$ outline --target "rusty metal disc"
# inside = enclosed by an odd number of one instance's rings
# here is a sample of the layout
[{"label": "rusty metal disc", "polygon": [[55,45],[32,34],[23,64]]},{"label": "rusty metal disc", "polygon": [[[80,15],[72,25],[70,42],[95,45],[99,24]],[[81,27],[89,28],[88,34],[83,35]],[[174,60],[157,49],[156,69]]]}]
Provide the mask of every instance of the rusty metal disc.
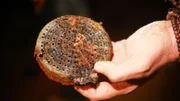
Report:
[{"label": "rusty metal disc", "polygon": [[100,24],[86,17],[70,15],[66,15],[55,19],[48,23],[41,31],[38,36],[35,48],[35,52],[34,52],[36,59],[38,62],[41,68],[50,79],[63,84],[64,85],[85,85],[91,83],[96,83],[98,82],[98,78],[97,73],[94,72],[93,69],[94,64],[98,61],[107,61],[111,60],[112,56],[112,46],[110,38],[108,34]]}]

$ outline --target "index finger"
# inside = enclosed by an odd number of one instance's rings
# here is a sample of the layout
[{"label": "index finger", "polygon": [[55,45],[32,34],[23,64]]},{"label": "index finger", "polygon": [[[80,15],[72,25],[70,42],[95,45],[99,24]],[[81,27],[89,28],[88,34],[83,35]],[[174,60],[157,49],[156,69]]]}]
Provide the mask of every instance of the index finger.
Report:
[{"label": "index finger", "polygon": [[97,87],[93,87],[92,85],[85,86],[83,87],[77,86],[73,87],[80,93],[84,96],[90,99],[91,100],[103,100],[111,98],[115,96],[120,95],[126,94],[133,90],[138,86],[136,85],[132,85],[129,83],[125,82],[113,83],[113,84],[106,82],[100,82],[100,83],[95,86]]}]

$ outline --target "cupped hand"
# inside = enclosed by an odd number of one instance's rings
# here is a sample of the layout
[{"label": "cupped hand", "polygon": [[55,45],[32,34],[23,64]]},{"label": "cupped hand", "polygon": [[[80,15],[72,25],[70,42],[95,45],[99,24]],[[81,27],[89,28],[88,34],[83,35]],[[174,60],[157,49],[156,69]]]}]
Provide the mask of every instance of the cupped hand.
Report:
[{"label": "cupped hand", "polygon": [[75,86],[75,89],[83,95],[91,100],[102,100],[111,98],[118,95],[123,95],[131,92],[136,89],[139,85],[140,84],[131,83],[126,80],[139,79],[145,78],[151,75],[158,69],[163,65],[164,65],[169,62],[175,61],[178,57],[178,55],[176,43],[171,24],[169,21],[156,21],[144,26],[138,30],[128,38],[117,42],[112,42],[114,55],[112,61],[100,61],[95,64],[94,69],[97,72],[106,76],[109,80],[110,81],[104,81],[99,83],[94,87],[93,85],[89,85],[81,87],[79,86]]}]

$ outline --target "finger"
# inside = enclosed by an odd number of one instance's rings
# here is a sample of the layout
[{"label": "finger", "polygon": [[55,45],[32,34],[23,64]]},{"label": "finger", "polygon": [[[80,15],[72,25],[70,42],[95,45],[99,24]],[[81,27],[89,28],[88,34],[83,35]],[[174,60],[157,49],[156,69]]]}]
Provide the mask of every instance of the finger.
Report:
[{"label": "finger", "polygon": [[144,76],[145,76],[146,72],[148,72],[148,68],[146,67],[149,67],[145,65],[148,65],[141,62],[142,61],[138,62],[139,61],[128,59],[130,60],[125,61],[121,64],[115,64],[114,62],[106,61],[107,62],[100,61],[95,64],[94,69],[95,71],[104,75],[112,82],[116,82],[123,81],[131,79],[135,79],[140,78]]},{"label": "finger", "polygon": [[88,86],[84,87],[75,87],[76,90],[84,96],[92,100],[103,100],[111,98],[118,95],[123,95],[128,93],[132,91],[136,88],[137,88],[137,85],[132,85],[126,82],[121,82],[113,84],[111,84],[107,82],[100,82],[97,86],[96,88]]}]

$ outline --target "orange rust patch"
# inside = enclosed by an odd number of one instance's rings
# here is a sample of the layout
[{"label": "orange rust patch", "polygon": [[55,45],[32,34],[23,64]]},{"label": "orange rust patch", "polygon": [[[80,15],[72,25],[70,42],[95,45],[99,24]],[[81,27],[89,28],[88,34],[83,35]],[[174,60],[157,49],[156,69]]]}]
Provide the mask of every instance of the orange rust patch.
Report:
[{"label": "orange rust patch", "polygon": [[80,34],[76,34],[76,40],[74,44],[74,46],[76,46],[81,43],[82,43],[82,42],[85,38],[85,36],[84,35],[79,33]]}]

